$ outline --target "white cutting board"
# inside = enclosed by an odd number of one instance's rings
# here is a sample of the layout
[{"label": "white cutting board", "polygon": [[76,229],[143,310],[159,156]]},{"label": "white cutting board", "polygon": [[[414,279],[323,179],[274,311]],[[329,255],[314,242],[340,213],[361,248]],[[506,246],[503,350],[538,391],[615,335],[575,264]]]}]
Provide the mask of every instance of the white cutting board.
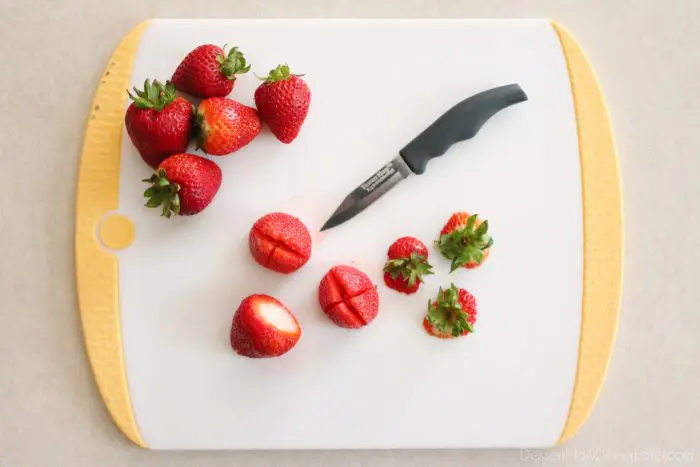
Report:
[{"label": "white cutting board", "polygon": [[[299,136],[291,145],[282,145],[266,129],[246,148],[228,157],[215,158],[223,170],[222,188],[209,208],[198,216],[167,220],[143,206],[143,179],[151,174],[123,132],[118,212],[132,219],[137,231],[133,244],[117,254],[122,339],[130,404],[143,442],[153,449],[274,449],[532,447],[555,445],[568,417],[577,366],[582,302],[582,201],[578,141],[571,87],[562,46],[550,22],[542,20],[496,21],[400,21],[154,20],[143,33],[132,69],[131,86],[141,86],[145,78],[168,79],[186,52],[203,43],[239,45],[259,76],[280,63],[288,63],[293,72],[304,73],[312,92],[311,110]],[[496,114],[473,140],[455,145],[445,156],[431,162],[425,175],[411,177],[353,220],[322,234],[318,230],[346,195],[453,104],[479,91],[518,82],[530,99]],[[459,209],[486,217],[495,242],[490,256],[481,268],[448,274],[449,266],[431,245],[430,254],[437,273],[411,298],[386,289],[381,276],[388,246],[399,236],[414,235],[430,245],[451,213]],[[304,331],[298,346],[279,359],[253,360],[236,355],[229,346],[230,321],[241,299],[252,293],[270,293],[294,311]],[[287,277],[258,267],[248,252],[247,235],[256,218],[277,210],[300,217],[313,234],[313,255],[308,265]],[[379,287],[380,312],[373,324],[354,332],[334,326],[317,303],[317,284],[330,266],[350,263],[366,272]],[[420,326],[430,298],[453,281],[476,296],[480,310],[474,335],[446,342],[428,336]],[[251,106],[257,79],[251,73],[238,79],[231,97]]]}]

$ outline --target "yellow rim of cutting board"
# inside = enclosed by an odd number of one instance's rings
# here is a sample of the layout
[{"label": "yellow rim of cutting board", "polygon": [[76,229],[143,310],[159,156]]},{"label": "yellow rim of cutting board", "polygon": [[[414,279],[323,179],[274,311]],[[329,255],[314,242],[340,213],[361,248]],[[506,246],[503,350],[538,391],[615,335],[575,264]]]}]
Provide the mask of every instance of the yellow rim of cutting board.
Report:
[{"label": "yellow rim of cutting board", "polygon": [[136,26],[121,42],[110,59],[94,97],[84,139],[79,174],[76,207],[75,253],[78,297],[86,349],[99,391],[115,423],[130,440],[142,447],[147,447],[141,436],[133,413],[128,389],[122,343],[118,287],[118,264],[116,256],[104,249],[118,250],[127,247],[134,238],[134,226],[128,218],[112,213],[118,209],[119,177],[122,133],[126,94],[133,64],[142,34],[149,24],[145,22]]},{"label": "yellow rim of cutting board", "polygon": [[620,301],[622,270],[623,238],[621,196],[618,163],[612,129],[606,105],[594,71],[580,45],[561,25],[551,22],[559,37],[568,66],[577,121],[582,185],[583,213],[583,280],[582,317],[577,370],[569,415],[557,444],[562,444],[573,436],[585,422],[593,408],[602,387],[609,363],[616,334]]},{"label": "yellow rim of cutting board", "polygon": [[[148,25],[147,21],[135,27],[122,41],[112,56],[95,95],[85,134],[77,190],[75,247],[78,296],[86,348],[98,388],[115,423],[130,440],[142,447],[147,447],[141,436],[131,407],[122,345],[118,288],[118,259],[104,248],[115,250],[127,247],[134,238],[134,226],[128,218],[113,213],[118,209],[119,173],[125,92],[129,85],[132,66],[141,37]],[[586,421],[601,389],[609,362],[617,328],[622,272],[622,221],[619,173],[614,141],[605,102],[594,72],[579,44],[561,25],[552,22],[563,48],[570,76],[578,129],[582,185],[584,242],[582,319],[578,365],[569,415],[558,442],[560,444],[571,438]]]}]

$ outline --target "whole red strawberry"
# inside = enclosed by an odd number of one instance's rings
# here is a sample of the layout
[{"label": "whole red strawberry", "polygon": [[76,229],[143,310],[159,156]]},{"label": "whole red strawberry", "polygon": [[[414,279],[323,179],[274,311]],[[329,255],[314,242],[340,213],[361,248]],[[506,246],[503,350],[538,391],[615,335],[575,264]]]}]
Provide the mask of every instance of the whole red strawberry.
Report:
[{"label": "whole red strawberry", "polygon": [[256,294],[248,297],[242,301],[234,315],[230,335],[230,342],[233,349],[240,355],[252,358],[265,358],[281,356],[291,350],[297,343],[301,336],[301,328],[291,311],[283,304],[271,296],[262,294]]},{"label": "whole red strawberry", "polygon": [[465,212],[456,212],[449,219],[440,233],[440,238],[435,242],[442,255],[452,261],[450,273],[461,267],[471,269],[480,266],[488,257],[493,241],[488,232],[488,221],[479,219],[478,214],[471,215]]},{"label": "whole red strawberry", "polygon": [[260,133],[262,126],[257,110],[230,99],[218,97],[201,100],[196,112],[197,138],[197,148],[211,155],[225,155],[237,151],[249,143]]},{"label": "whole red strawberry", "polygon": [[152,208],[162,207],[162,216],[170,218],[173,213],[177,215],[186,216],[199,213],[209,205],[218,191],[222,180],[221,170],[218,165],[210,160],[189,153],[181,153],[169,157],[160,164],[156,173],[148,179],[142,180],[152,185],[143,193],[148,199],[146,206]]},{"label": "whole red strawberry", "polygon": [[477,316],[477,306],[475,298],[466,290],[451,284],[450,288],[446,290],[440,288],[437,298],[435,302],[429,302],[427,314],[423,322],[424,327],[428,333],[436,337],[443,338],[453,338],[465,335],[472,332]]},{"label": "whole red strawberry", "polygon": [[305,81],[301,79],[300,75],[291,74],[288,65],[280,65],[272,70],[255,92],[255,103],[262,119],[268,126],[277,139],[284,143],[291,143],[297,136],[307,115],[310,106],[311,92]]},{"label": "whole red strawberry", "polygon": [[254,259],[262,266],[281,273],[287,274],[295,271],[302,267],[309,259],[311,255],[312,245],[311,237],[307,228],[299,219],[284,213],[270,213],[257,220],[249,233],[249,248]]},{"label": "whole red strawberry", "polygon": [[393,289],[406,294],[412,294],[416,292],[423,281],[423,276],[433,274],[432,267],[428,262],[428,250],[424,243],[413,237],[400,237],[390,247],[387,253],[389,260],[385,263],[384,272],[384,280],[387,286]]},{"label": "whole red strawberry", "polygon": [[326,315],[338,326],[348,328],[360,328],[372,322],[377,316],[379,309],[379,296],[376,288],[367,275],[363,272],[353,267],[345,265],[332,267],[319,283],[319,302]]},{"label": "whole red strawberry", "polygon": [[204,44],[191,51],[178,66],[173,75],[171,81],[179,91],[198,97],[224,97],[231,93],[237,76],[248,72],[250,67],[241,51],[236,46],[226,53],[225,48],[210,44]]},{"label": "whole red strawberry", "polygon": [[128,107],[125,117],[125,124],[128,135],[144,161],[153,168],[170,155],[183,152],[187,150],[193,119],[192,105],[186,100],[176,96],[176,89],[169,81],[164,85],[157,80],[152,83],[146,79],[143,90],[139,90],[134,87],[135,96],[127,91],[133,102]]}]

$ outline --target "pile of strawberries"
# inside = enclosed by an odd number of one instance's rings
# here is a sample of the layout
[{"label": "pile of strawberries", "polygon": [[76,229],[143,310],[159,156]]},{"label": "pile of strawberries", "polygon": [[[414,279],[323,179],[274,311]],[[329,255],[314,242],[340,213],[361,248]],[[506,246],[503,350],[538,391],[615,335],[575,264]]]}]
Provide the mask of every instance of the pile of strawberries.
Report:
[{"label": "pile of strawberries", "polygon": [[[229,50],[208,43],[192,50],[182,61],[173,73],[171,80],[164,82],[146,80],[142,90],[134,88],[134,94],[128,93],[132,101],[126,113],[125,124],[128,135],[143,160],[157,172],[145,181],[151,185],[145,192],[148,207],[161,209],[163,216],[198,214],[209,205],[219,190],[222,176],[220,168],[211,160],[186,152],[193,139],[198,149],[211,156],[224,156],[240,150],[256,138],[265,123],[280,142],[288,144],[296,139],[309,110],[311,95],[309,87],[300,75],[292,74],[287,65],[280,65],[270,71],[254,92],[255,109],[227,97],[232,91],[238,76],[249,72],[250,66],[237,46]],[[178,92],[202,99],[197,106],[177,94]]]},{"label": "pile of strawberries", "polygon": [[[280,65],[269,72],[255,91],[255,109],[227,97],[232,92],[237,77],[250,71],[250,66],[237,46],[230,50],[209,44],[197,47],[186,56],[166,83],[145,81],[143,90],[134,89],[125,118],[126,129],[141,158],[156,172],[144,181],[150,185],[144,192],[147,207],[160,209],[163,217],[193,215],[202,212],[211,202],[221,186],[222,172],[213,160],[186,152],[191,141],[208,156],[223,156],[237,151],[254,140],[265,123],[279,141],[288,145],[297,137],[309,110],[311,94],[308,85],[286,65]],[[253,358],[265,358],[283,355],[294,347],[301,337],[301,328],[294,314],[278,299],[265,294],[253,294],[243,300],[234,314],[230,335],[231,346],[238,354]],[[249,248],[252,258],[261,266],[283,274],[290,274],[302,268],[310,259],[312,252],[312,238],[307,228],[299,219],[288,214],[276,212],[265,215],[256,221],[249,232]],[[343,328],[358,329],[370,324],[379,313],[379,292],[366,273],[348,265],[336,265],[319,280],[318,293],[319,306],[332,322]],[[462,268],[477,268],[488,256],[493,242],[488,232],[488,222],[463,212],[457,212],[450,217],[435,243],[440,253],[452,261],[450,273]],[[423,325],[429,334],[441,338],[454,338],[472,333],[477,317],[476,301],[468,291],[452,284],[447,290],[440,288],[435,301],[430,301]],[[405,294],[414,294],[433,271],[426,245],[414,237],[401,237],[388,248],[383,279],[389,288]],[[178,92],[201,99],[196,107],[187,99],[178,96]]]}]

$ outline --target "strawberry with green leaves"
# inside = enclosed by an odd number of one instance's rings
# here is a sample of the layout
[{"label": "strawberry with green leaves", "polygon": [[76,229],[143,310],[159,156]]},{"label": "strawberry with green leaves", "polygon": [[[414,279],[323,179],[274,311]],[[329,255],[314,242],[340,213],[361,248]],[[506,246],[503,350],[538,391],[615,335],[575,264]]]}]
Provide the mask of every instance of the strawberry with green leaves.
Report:
[{"label": "strawberry with green leaves", "polygon": [[222,47],[210,44],[205,44],[194,49],[184,58],[175,71],[171,79],[178,91],[186,93],[196,97],[225,97],[231,93],[237,76],[248,72],[250,67],[241,51],[236,46],[226,52],[226,46]]},{"label": "strawberry with green leaves", "polygon": [[439,250],[444,257],[452,261],[450,273],[461,267],[469,269],[479,267],[488,257],[493,241],[488,232],[488,221],[480,219],[477,214],[471,215],[465,212],[456,212],[449,219],[441,231],[439,240],[435,242]]},{"label": "strawberry with green leaves", "polygon": [[405,294],[412,294],[416,292],[423,281],[423,276],[433,274],[432,267],[428,262],[428,250],[424,243],[413,237],[408,236],[399,238],[389,248],[387,254],[389,258],[384,267],[384,281],[388,287]]},{"label": "strawberry with green leaves", "polygon": [[278,140],[286,144],[291,143],[297,136],[307,115],[310,105],[311,93],[309,87],[301,77],[302,75],[292,74],[287,65],[281,65],[270,71],[268,76],[261,78],[263,82],[256,90],[254,94],[255,102],[261,118],[267,125]]},{"label": "strawberry with green leaves", "polygon": [[445,339],[454,338],[466,335],[473,332],[477,316],[477,305],[474,296],[466,290],[451,284],[450,288],[446,290],[440,288],[435,302],[429,301],[428,311],[423,323],[425,330],[432,336]]},{"label": "strawberry with green leaves", "polygon": [[142,181],[151,185],[143,194],[148,199],[145,205],[150,208],[159,208],[163,217],[169,218],[173,215],[187,216],[199,213],[209,205],[219,190],[222,179],[222,172],[218,165],[211,160],[192,154],[183,153],[170,156],[160,163],[155,174]]},{"label": "strawberry with green leaves", "polygon": [[164,84],[156,80],[152,82],[147,79],[142,91],[134,87],[134,94],[127,92],[132,102],[125,113],[125,126],[130,139],[144,161],[154,169],[168,156],[186,151],[189,144],[190,132],[193,120],[193,109],[191,104],[182,97],[177,97],[175,87],[169,81]]}]

